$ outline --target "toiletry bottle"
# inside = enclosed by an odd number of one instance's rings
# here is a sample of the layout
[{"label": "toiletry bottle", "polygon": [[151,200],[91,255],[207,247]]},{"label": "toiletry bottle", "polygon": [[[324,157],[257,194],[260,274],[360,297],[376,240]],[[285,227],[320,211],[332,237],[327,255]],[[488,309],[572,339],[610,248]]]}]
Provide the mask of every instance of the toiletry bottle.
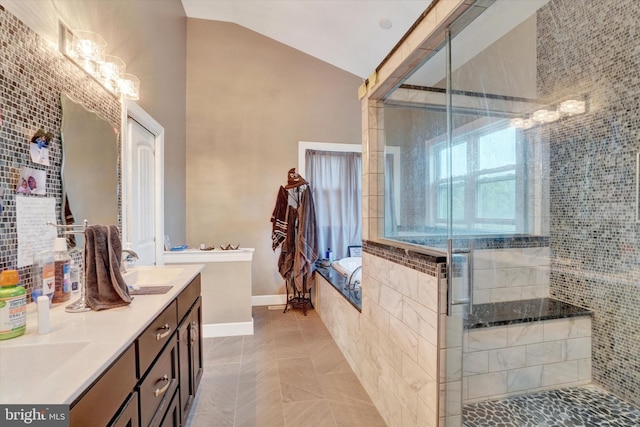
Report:
[{"label": "toiletry bottle", "polygon": [[328,248],[325,253],[325,259],[329,260],[330,262],[331,251],[331,250],[332,249]]},{"label": "toiletry bottle", "polygon": [[36,306],[37,304],[38,321],[38,334],[46,334],[50,332],[50,312],[49,314],[50,306],[50,301],[48,297],[44,296],[37,297]]},{"label": "toiletry bottle", "polygon": [[4,340],[17,337],[25,333],[26,327],[26,292],[24,288],[19,285],[19,274],[17,270],[5,270],[0,273],[0,340]]},{"label": "toiletry bottle", "polygon": [[71,258],[70,265],[70,272],[71,290],[73,294],[75,294],[79,292],[79,269],[77,263],[72,259]]},{"label": "toiletry bottle", "polygon": [[332,263],[334,260],[334,255],[333,250],[332,252],[330,248],[328,248],[327,253],[327,258],[329,261],[329,263]]},{"label": "toiletry bottle", "polygon": [[52,301],[55,289],[55,260],[53,251],[45,251],[35,254],[34,257],[35,281],[34,286],[41,289],[41,294],[48,297]]},{"label": "toiletry bottle", "polygon": [[64,238],[56,238],[54,242],[55,276],[55,289],[52,302],[57,303],[63,302],[69,300],[71,296],[70,264],[71,260],[67,252],[66,239]]}]

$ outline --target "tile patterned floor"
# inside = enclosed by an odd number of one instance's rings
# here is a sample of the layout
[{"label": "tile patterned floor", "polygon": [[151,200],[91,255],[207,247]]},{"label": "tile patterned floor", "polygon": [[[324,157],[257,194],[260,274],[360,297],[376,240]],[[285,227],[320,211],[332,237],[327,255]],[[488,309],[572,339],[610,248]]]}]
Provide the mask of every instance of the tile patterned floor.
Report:
[{"label": "tile patterned floor", "polygon": [[283,314],[281,310],[270,310],[266,307],[253,307],[254,335],[250,336],[211,338],[204,340],[204,372],[194,404],[186,427],[248,427],[252,426],[271,427],[331,427],[335,426],[364,427],[382,427],[386,425],[316,312],[311,309],[306,317],[297,309]]},{"label": "tile patterned floor", "polygon": [[[315,311],[311,310],[305,318],[300,311],[269,310],[265,307],[253,307],[254,335],[204,339],[205,371],[186,427],[343,427],[385,427],[386,425]],[[465,406],[464,411],[465,427],[623,427],[640,426],[640,410],[593,386],[586,386],[542,392],[495,401],[483,402]]]},{"label": "tile patterned floor", "polygon": [[553,390],[513,397],[511,398],[477,403],[465,406],[463,413],[466,427],[620,427],[640,426],[640,409],[630,405],[618,399],[614,396],[595,386],[585,386]]}]

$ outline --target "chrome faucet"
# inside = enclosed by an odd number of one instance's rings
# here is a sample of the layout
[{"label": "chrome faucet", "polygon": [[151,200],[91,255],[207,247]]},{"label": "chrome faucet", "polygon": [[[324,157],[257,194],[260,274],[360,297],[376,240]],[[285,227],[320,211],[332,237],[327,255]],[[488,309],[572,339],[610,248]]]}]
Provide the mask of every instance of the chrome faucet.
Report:
[{"label": "chrome faucet", "polygon": [[347,288],[351,288],[353,284],[353,288],[354,288],[359,285],[360,285],[360,281],[358,280],[352,283],[352,279],[356,272],[358,272],[362,267],[363,266],[359,266],[357,267],[356,267],[349,277],[347,284]]},{"label": "chrome faucet", "polygon": [[135,261],[139,259],[139,257],[137,253],[131,249],[121,249],[122,257],[121,261],[120,268],[121,273],[126,273],[126,268],[134,265]]}]

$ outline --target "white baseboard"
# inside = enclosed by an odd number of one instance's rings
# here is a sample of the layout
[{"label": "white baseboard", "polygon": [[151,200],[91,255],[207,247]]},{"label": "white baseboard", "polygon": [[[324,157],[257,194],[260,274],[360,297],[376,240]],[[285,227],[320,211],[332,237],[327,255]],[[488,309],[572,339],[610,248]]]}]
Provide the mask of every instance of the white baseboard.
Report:
[{"label": "white baseboard", "polygon": [[260,306],[277,305],[281,305],[286,303],[286,294],[277,294],[273,295],[262,295],[252,296],[251,299],[252,306]]},{"label": "white baseboard", "polygon": [[253,319],[249,322],[236,322],[230,323],[208,324],[203,324],[203,338],[220,337],[233,336],[250,335],[254,335],[254,326]]}]

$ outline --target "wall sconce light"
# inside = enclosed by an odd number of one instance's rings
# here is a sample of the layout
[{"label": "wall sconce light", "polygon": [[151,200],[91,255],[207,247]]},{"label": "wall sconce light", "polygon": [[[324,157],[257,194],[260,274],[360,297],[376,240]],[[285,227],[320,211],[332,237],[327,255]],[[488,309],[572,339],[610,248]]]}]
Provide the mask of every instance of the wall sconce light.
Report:
[{"label": "wall sconce light", "polygon": [[558,105],[558,109],[541,109],[534,111],[526,117],[517,117],[510,120],[510,126],[521,129],[528,129],[536,125],[550,123],[556,121],[563,117],[586,113],[586,101],[581,101],[573,99],[569,99],[562,102]]},{"label": "wall sconce light", "polygon": [[585,113],[586,109],[586,101],[580,101],[571,99],[565,101],[560,104],[559,109],[560,112],[569,115],[573,115]]},{"label": "wall sconce light", "polygon": [[60,23],[60,30],[59,47],[62,53],[69,58],[115,96],[135,100],[139,99],[140,80],[132,74],[125,74],[126,65],[124,61],[117,56],[107,55],[107,44],[101,36],[91,31],[76,30],[72,32],[64,24]]},{"label": "wall sconce light", "polygon": [[135,76],[131,74],[123,74],[123,76],[118,80],[120,93],[128,99],[137,100],[139,99],[139,94],[140,80]]},{"label": "wall sconce light", "polygon": [[532,127],[536,124],[532,119],[528,118],[514,118],[510,120],[510,126],[513,127],[523,129],[528,129]]},{"label": "wall sconce light", "polygon": [[107,43],[101,36],[94,32],[77,30],[73,35],[73,37],[67,47],[69,55],[82,61],[88,61],[99,62],[104,61],[106,54]]},{"label": "wall sconce light", "polygon": [[558,120],[560,116],[560,112],[553,110],[541,109],[533,112],[532,115],[533,122],[546,123],[552,122]]},{"label": "wall sconce light", "polygon": [[114,93],[117,93],[119,89],[119,81],[122,77],[126,68],[126,65],[123,60],[115,56],[106,56],[105,61],[100,63],[99,78],[103,85],[109,90]]}]

